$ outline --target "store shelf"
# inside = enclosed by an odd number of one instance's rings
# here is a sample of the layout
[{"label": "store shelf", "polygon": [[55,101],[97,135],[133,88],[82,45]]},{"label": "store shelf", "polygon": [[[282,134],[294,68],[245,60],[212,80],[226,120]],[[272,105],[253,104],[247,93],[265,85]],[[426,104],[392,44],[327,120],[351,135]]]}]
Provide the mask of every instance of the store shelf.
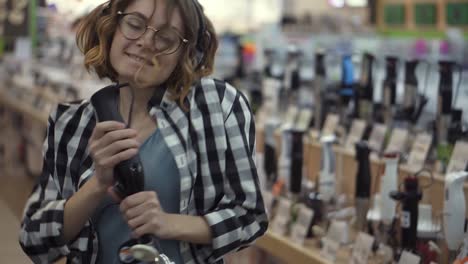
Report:
[{"label": "store shelf", "polygon": [[13,109],[13,110],[26,115],[32,118],[36,121],[46,124],[47,124],[48,118],[48,113],[45,113],[41,112],[34,108],[30,105],[25,104],[23,101],[13,98],[6,91],[2,89],[0,89],[0,104],[4,105],[9,108]]},{"label": "store shelf", "polygon": [[271,231],[267,231],[265,235],[258,240],[255,245],[266,251],[273,256],[278,258],[282,260],[287,263],[297,263],[320,264],[330,264],[330,262],[321,257],[318,249],[311,248],[307,248],[296,244],[291,241],[283,236],[276,234]]}]

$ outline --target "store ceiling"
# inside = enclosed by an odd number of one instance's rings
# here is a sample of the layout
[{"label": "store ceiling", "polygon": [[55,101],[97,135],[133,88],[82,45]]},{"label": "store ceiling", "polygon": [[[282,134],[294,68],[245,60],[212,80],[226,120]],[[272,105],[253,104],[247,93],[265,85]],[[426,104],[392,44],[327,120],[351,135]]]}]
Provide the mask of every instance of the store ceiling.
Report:
[{"label": "store ceiling", "polygon": [[[230,1],[208,0],[199,0],[204,7],[207,15],[213,22],[218,32],[227,31],[241,32],[250,29],[255,28],[262,24],[279,21],[281,14],[283,0],[244,0]],[[76,17],[88,12],[107,0],[48,0],[47,4],[54,4],[59,12],[67,15],[67,17]],[[231,22],[236,21],[236,23]]]}]

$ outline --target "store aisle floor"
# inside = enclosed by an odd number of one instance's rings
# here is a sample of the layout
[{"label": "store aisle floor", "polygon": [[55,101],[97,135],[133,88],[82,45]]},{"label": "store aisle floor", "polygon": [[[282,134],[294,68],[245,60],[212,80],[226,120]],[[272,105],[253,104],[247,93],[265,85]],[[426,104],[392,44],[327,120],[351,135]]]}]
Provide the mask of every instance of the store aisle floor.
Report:
[{"label": "store aisle floor", "polygon": [[32,263],[23,252],[18,243],[18,232],[20,225],[20,219],[24,205],[31,191],[34,182],[32,178],[27,176],[23,170],[18,168],[6,170],[3,167],[0,171],[0,216],[1,214],[0,223],[0,251],[0,263]]}]

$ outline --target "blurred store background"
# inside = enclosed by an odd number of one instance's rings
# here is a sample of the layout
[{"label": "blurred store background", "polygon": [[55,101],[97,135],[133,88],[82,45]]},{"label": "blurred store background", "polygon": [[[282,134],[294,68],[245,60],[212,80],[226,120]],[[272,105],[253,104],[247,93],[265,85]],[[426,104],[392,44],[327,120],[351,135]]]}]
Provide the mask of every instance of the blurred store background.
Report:
[{"label": "blurred store background", "polygon": [[[419,261],[402,263],[453,263],[449,259],[462,243],[455,250],[444,242],[449,239],[443,215],[448,210],[444,201],[444,187],[448,186],[446,175],[466,169],[468,157],[468,73],[468,0],[199,0],[214,24],[220,41],[214,76],[232,83],[247,95],[257,120],[257,146],[259,175],[272,218],[268,234],[252,248],[230,256],[227,263],[348,263],[354,248],[365,247],[364,242],[356,242],[354,223],[359,214],[355,185],[360,185],[361,163],[355,155],[355,144],[364,141],[372,145],[372,175],[382,175],[385,167],[382,156],[394,147],[401,154],[398,187],[392,191],[403,190],[406,177],[424,169],[429,172],[421,182],[431,179],[431,187],[422,190],[422,198],[416,202],[431,207],[427,216],[431,227],[426,233],[411,221],[417,243],[406,248],[399,231],[395,233],[401,243],[391,244],[369,228],[358,230],[373,236],[374,246],[360,263],[388,263],[389,259],[399,260],[401,252],[410,252]],[[82,57],[75,44],[76,21],[105,0],[0,0],[0,125],[0,263],[30,263],[19,247],[17,236],[24,204],[40,174],[42,164],[41,151],[49,112],[57,103],[86,98],[110,82],[85,71]],[[311,199],[326,175],[324,167],[328,159],[325,154],[327,133],[334,134],[333,175],[335,203],[324,213],[313,203],[327,204],[329,200]],[[283,199],[311,210],[315,216],[301,218],[297,210],[282,210]],[[300,130],[300,155],[295,157],[294,134]],[[374,181],[369,199],[375,203],[378,186]],[[393,249],[391,258],[384,260],[385,245]],[[347,224],[344,228],[333,228],[336,218]],[[328,233],[326,241],[317,242],[320,232]],[[304,230],[291,227],[300,224],[298,219],[305,219]],[[397,214],[406,215],[403,200]],[[405,230],[404,220],[398,222],[398,230]],[[334,231],[339,243],[331,243]],[[366,223],[371,223],[374,219],[367,214]],[[348,240],[339,234],[351,233]],[[465,198],[458,201],[461,209]],[[299,165],[300,172],[293,169]]]}]

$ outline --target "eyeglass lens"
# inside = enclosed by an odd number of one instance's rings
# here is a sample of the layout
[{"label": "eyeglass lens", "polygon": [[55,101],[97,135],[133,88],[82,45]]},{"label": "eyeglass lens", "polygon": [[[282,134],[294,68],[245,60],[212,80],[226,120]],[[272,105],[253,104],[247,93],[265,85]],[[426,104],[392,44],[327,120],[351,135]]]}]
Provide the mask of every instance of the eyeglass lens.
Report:
[{"label": "eyeglass lens", "polygon": [[[168,27],[165,27],[156,31],[153,37],[154,46],[157,51],[166,54],[170,54],[176,52],[180,46],[182,42],[181,38],[176,32],[176,31]],[[135,40],[143,36],[148,29],[146,23],[143,19],[136,15],[130,14],[126,14],[122,19],[120,23],[120,29],[125,37],[132,40]]]}]

